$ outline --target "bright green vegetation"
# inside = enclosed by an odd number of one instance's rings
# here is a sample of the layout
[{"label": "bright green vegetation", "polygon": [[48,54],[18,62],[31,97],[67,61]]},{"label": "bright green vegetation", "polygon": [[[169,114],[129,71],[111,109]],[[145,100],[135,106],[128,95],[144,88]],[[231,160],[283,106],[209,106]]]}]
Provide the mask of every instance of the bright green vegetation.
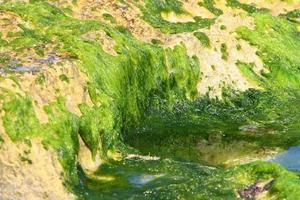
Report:
[{"label": "bright green vegetation", "polygon": [[243,74],[243,75],[247,77],[252,81],[255,83],[263,86],[264,78],[264,77],[257,75],[253,70],[253,69],[255,66],[255,64],[253,63],[246,63],[238,61],[237,63],[236,63],[238,67]]},{"label": "bright green vegetation", "polygon": [[30,137],[38,137],[42,139],[42,142],[45,148],[51,147],[57,150],[59,158],[64,169],[65,169],[65,173],[64,177],[67,182],[67,186],[70,186],[78,181],[77,169],[75,156],[77,153],[79,144],[77,135],[78,129],[78,117],[68,112],[64,105],[64,100],[61,98],[45,107],[45,110],[48,115],[50,123],[41,125],[34,112],[32,102],[29,97],[16,96],[9,93],[5,93],[6,102],[2,108],[5,112],[5,115],[3,119],[4,126],[7,132],[13,141],[17,141],[22,140],[30,144]]},{"label": "bright green vegetation", "polygon": [[258,47],[258,54],[262,59],[266,68],[271,72],[263,74],[268,80],[271,83],[272,87],[285,88],[287,87],[291,88],[295,88],[299,89],[300,85],[300,68],[299,70],[300,62],[300,46],[299,33],[297,29],[296,25],[282,17],[273,17],[269,14],[254,14],[255,24],[255,30],[251,30],[245,27],[241,27],[237,29],[237,33],[239,34],[241,38],[251,42],[249,43]]},{"label": "bright green vegetation", "polygon": [[203,2],[199,2],[199,4],[198,2],[199,6],[203,6],[204,7],[216,16],[219,16],[223,14],[223,11],[222,10],[215,7],[215,1],[213,0],[203,0]]},{"label": "bright green vegetation", "polygon": [[[151,109],[168,108],[177,102],[197,98],[196,86],[199,79],[199,60],[195,57],[191,58],[187,56],[185,45],[179,45],[173,48],[164,49],[160,47],[144,43],[135,39],[127,30],[121,27],[117,29],[92,21],[83,22],[67,16],[55,7],[43,2],[36,2],[28,4],[5,4],[0,9],[14,12],[33,25],[32,29],[25,29],[17,34],[16,39],[9,43],[7,47],[35,47],[36,45],[55,42],[58,52],[68,52],[72,57],[80,60],[78,64],[82,71],[86,73],[90,80],[88,89],[95,106],[91,108],[85,105],[79,106],[83,114],[80,119],[66,111],[61,100],[45,108],[53,124],[49,124],[46,129],[49,133],[45,134],[33,112],[31,100],[16,97],[3,105],[6,114],[4,126],[11,137],[15,140],[20,140],[32,136],[47,135],[45,143],[57,149],[59,154],[63,154],[60,160],[65,170],[76,177],[76,165],[75,158],[78,146],[78,138],[77,133],[79,133],[94,155],[99,150],[105,160],[107,150],[126,152],[120,136],[131,126],[138,123]],[[119,56],[112,56],[104,52],[100,44],[95,41],[82,39],[81,34],[96,29],[102,29],[117,42],[116,50]],[[52,107],[58,107],[58,113],[53,112]],[[71,183],[76,185],[76,181],[72,178]]]},{"label": "bright green vegetation", "polygon": [[201,32],[194,32],[194,36],[200,41],[202,45],[206,47],[210,47],[210,40],[209,38],[205,33]]},{"label": "bright green vegetation", "polygon": [[[239,36],[257,46],[270,74],[257,75],[253,72],[251,63],[238,62],[239,69],[250,79],[262,85],[266,91],[250,90],[243,92],[225,88],[222,99],[212,99],[207,96],[199,98],[197,88],[200,77],[201,64],[196,57],[188,57],[186,48],[183,43],[172,48],[161,48],[156,42],[150,44],[137,40],[125,27],[115,27],[95,21],[85,21],[72,18],[56,7],[41,1],[31,1],[31,3],[7,3],[0,6],[0,10],[13,12],[33,26],[20,25],[21,31],[12,35],[12,41],[1,45],[0,48],[7,48],[19,53],[29,48],[35,48],[38,55],[43,56],[43,44],[53,44],[56,52],[64,54],[77,61],[77,65],[87,76],[89,81],[86,87],[94,104],[92,108],[84,103],[79,106],[82,115],[80,117],[68,111],[63,98],[58,96],[57,100],[46,105],[44,109],[50,121],[44,125],[40,123],[34,111],[34,103],[29,96],[22,96],[1,89],[4,115],[3,121],[5,129],[13,141],[23,141],[30,145],[30,138],[35,137],[41,138],[45,148],[52,148],[56,150],[63,168],[66,186],[80,198],[89,200],[112,199],[237,199],[236,190],[250,185],[258,180],[275,179],[274,185],[270,188],[270,194],[281,198],[292,199],[299,196],[300,183],[297,173],[288,171],[277,164],[257,162],[225,169],[226,163],[229,154],[245,156],[264,150],[283,149],[300,144],[299,125],[299,67],[299,41],[296,35],[295,26],[284,18],[274,18],[267,14],[254,14],[256,26],[255,31],[242,27],[237,30]],[[141,8],[144,14],[143,18],[153,26],[159,28],[166,33],[174,33],[192,31],[208,26],[214,21],[197,18],[192,23],[171,23],[162,19],[161,12],[185,13],[179,1],[146,1],[146,6]],[[81,137],[94,156],[99,153],[105,163],[91,176],[86,175],[78,165],[76,157],[79,146],[79,137]],[[106,53],[96,40],[82,38],[83,33],[102,29],[115,43],[115,56]],[[149,154],[162,157],[160,160],[129,159],[125,158],[129,153]],[[205,45],[209,45],[209,39],[201,31],[193,34]],[[123,157],[122,161],[114,161],[110,156],[109,151],[122,153]],[[222,59],[228,58],[228,50],[225,43],[221,45]],[[239,127],[254,124],[256,128],[250,131],[243,130]],[[213,152],[204,151],[211,145],[216,145]],[[42,84],[44,79],[41,73],[36,81]],[[145,183],[145,175],[152,175],[151,181]],[[69,79],[62,74],[59,78],[67,83]],[[222,155],[229,147],[231,151]],[[220,162],[221,155],[226,158]],[[288,81],[287,77],[292,77],[292,81]],[[24,162],[31,162],[23,157]]]},{"label": "bright green vegetation", "polygon": [[227,46],[224,42],[223,44],[222,42],[220,50],[222,55],[222,59],[225,60],[229,59],[228,58],[228,54],[229,56]]},{"label": "bright green vegetation", "polygon": [[276,164],[273,164],[261,162],[255,162],[250,164],[242,166],[236,167],[233,171],[233,176],[239,177],[240,179],[245,181],[244,183],[248,182],[252,182],[259,178],[262,180],[267,180],[271,178],[275,178],[276,180],[270,190],[269,195],[276,199],[288,199],[290,200],[298,198],[300,194],[299,187],[300,182],[299,178],[299,174],[292,173],[286,170],[282,167]]},{"label": "bright green vegetation", "polygon": [[183,10],[181,1],[175,0],[158,0],[154,1],[150,0],[146,0],[145,2],[145,6],[140,6],[140,8],[144,15],[143,14],[143,19],[147,22],[152,26],[156,28],[159,28],[162,32],[167,33],[172,33],[191,32],[197,30],[201,28],[208,27],[214,23],[214,19],[206,19],[199,17],[194,17],[194,22],[190,22],[182,23],[181,22],[173,23],[167,21],[162,18],[161,13],[165,12],[166,13],[173,12],[179,15],[180,14],[188,14],[187,11]]}]

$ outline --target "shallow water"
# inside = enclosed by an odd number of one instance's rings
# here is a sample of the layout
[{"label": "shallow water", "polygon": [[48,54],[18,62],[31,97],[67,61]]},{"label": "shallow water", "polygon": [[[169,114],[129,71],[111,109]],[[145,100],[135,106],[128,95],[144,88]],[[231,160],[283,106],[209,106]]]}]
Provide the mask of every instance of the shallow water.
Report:
[{"label": "shallow water", "polygon": [[[259,165],[250,170],[246,169],[241,174],[252,173],[245,176],[254,177],[249,180],[244,180],[240,178],[234,179],[235,174],[233,168],[224,167],[224,162],[231,159],[242,159],[248,156],[253,157],[254,155],[267,154],[267,149],[273,146],[261,146],[256,137],[261,137],[269,140],[285,134],[295,135],[297,132],[294,128],[286,132],[272,130],[269,134],[267,129],[259,128],[251,129],[251,131],[242,129],[240,125],[228,124],[228,126],[216,128],[212,131],[219,134],[214,134],[202,127],[188,129],[180,135],[177,131],[164,129],[166,134],[146,132],[138,137],[132,145],[143,153],[142,155],[129,156],[125,159],[121,161],[108,163],[101,165],[97,171],[93,174],[94,178],[88,177],[85,181],[87,195],[86,199],[92,200],[105,199],[173,199],[238,199],[237,192],[240,189],[252,184],[261,179],[263,173],[273,173],[272,166],[266,165],[260,169],[268,169],[267,172],[260,173],[256,176],[254,171],[261,166]],[[270,161],[278,163],[292,170],[300,169],[300,146],[296,146],[291,148],[287,151],[275,157]],[[169,135],[170,131],[176,133],[173,135]],[[201,142],[205,141],[209,143],[202,144]],[[208,131],[210,136],[206,137]],[[267,175],[269,181],[271,176]],[[273,145],[278,146],[279,142]]]},{"label": "shallow water", "polygon": [[[87,195],[86,199],[90,200],[107,199],[161,199],[165,200],[186,199],[202,199],[227,200],[239,199],[237,193],[241,188],[245,188],[259,181],[266,181],[277,179],[282,182],[275,187],[291,183],[290,179],[293,175],[285,177],[289,172],[279,165],[269,162],[252,162],[256,160],[263,160],[281,149],[285,149],[300,144],[299,123],[299,112],[288,112],[288,115],[282,115],[274,121],[259,115],[251,110],[250,117],[243,118],[246,111],[232,112],[227,116],[223,108],[219,111],[215,111],[216,115],[212,115],[210,111],[206,113],[200,109],[202,104],[200,103],[195,106],[189,107],[176,107],[178,111],[171,113],[162,112],[152,113],[135,127],[131,128],[123,135],[124,142],[135,150],[135,152],[129,152],[131,156],[127,156],[124,160],[105,163],[91,177],[87,177],[84,183],[86,187],[85,191]],[[283,188],[277,188],[283,195],[290,194]],[[294,182],[297,186],[298,177],[296,177]],[[106,180],[100,177],[108,177]]]},{"label": "shallow water", "polygon": [[290,170],[296,171],[300,171],[300,145],[298,146],[296,146],[292,147],[285,151],[268,160],[268,161],[278,163]]}]

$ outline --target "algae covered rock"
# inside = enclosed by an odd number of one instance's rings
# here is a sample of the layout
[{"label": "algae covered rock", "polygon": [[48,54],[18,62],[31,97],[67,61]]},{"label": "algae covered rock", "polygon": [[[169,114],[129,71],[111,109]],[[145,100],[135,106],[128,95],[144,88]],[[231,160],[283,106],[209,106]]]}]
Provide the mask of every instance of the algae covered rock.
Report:
[{"label": "algae covered rock", "polygon": [[3,200],[18,199],[120,199],[298,199],[300,186],[298,172],[270,162],[265,162],[267,158],[283,150],[300,144],[300,116],[299,107],[300,71],[299,0],[284,1],[198,0],[92,1],[76,0],[26,0],[0,1],[0,174],[0,196]]}]

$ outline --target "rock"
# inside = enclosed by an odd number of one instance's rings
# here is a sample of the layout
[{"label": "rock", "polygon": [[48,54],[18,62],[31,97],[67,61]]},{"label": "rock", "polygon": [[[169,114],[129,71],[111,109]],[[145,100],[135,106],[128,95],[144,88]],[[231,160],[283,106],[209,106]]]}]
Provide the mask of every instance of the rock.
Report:
[{"label": "rock", "polygon": [[12,72],[21,73],[28,72],[32,72],[32,73],[41,71],[41,68],[40,67],[32,66],[20,66],[18,67],[9,69],[8,71]]},{"label": "rock", "polygon": [[238,190],[238,195],[239,193],[240,198],[248,200],[254,200],[262,193],[269,190],[272,186],[274,182],[274,179],[264,182],[258,181],[255,183],[245,188]]},{"label": "rock", "polygon": [[247,132],[255,132],[260,128],[256,125],[254,124],[250,124],[248,125],[244,125],[239,127],[239,130]]}]

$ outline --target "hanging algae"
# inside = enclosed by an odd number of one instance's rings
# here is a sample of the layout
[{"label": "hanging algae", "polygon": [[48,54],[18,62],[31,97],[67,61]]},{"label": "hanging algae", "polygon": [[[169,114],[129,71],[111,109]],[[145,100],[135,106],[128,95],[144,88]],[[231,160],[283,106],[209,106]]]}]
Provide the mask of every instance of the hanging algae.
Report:
[{"label": "hanging algae", "polygon": [[[55,7],[44,2],[38,1],[33,3],[25,4],[18,3],[1,5],[1,10],[12,11],[33,24],[28,35],[24,29],[16,35],[16,39],[8,43],[8,47],[13,48],[21,43],[25,47],[30,47],[47,42],[56,44],[57,51],[66,52],[79,59],[78,64],[82,71],[86,73],[90,81],[88,87],[94,105],[93,109],[84,104],[79,107],[83,115],[79,118],[65,110],[62,99],[44,108],[52,121],[49,125],[48,134],[44,134],[40,125],[33,112],[31,100],[26,97],[15,97],[4,104],[6,110],[5,127],[9,135],[17,140],[23,139],[32,136],[38,136],[42,134],[47,136],[44,143],[53,146],[61,156],[62,164],[67,173],[76,174],[76,163],[75,156],[78,150],[77,131],[95,156],[99,147],[104,159],[108,149],[118,149],[124,151],[120,134],[140,120],[152,108],[168,107],[176,102],[197,97],[196,85],[199,79],[199,63],[196,57],[191,58],[187,56],[184,45],[179,45],[165,50],[160,47],[138,41],[125,29],[121,27],[116,29],[94,21],[83,22],[69,17]],[[97,29],[102,29],[117,42],[116,50],[119,55],[113,56],[105,53],[100,45],[94,41],[82,39],[81,35],[86,32]],[[58,109],[55,113],[51,107]],[[22,113],[27,113],[23,119]],[[16,126],[19,122],[23,126]],[[18,104],[23,106],[19,108]]]}]

